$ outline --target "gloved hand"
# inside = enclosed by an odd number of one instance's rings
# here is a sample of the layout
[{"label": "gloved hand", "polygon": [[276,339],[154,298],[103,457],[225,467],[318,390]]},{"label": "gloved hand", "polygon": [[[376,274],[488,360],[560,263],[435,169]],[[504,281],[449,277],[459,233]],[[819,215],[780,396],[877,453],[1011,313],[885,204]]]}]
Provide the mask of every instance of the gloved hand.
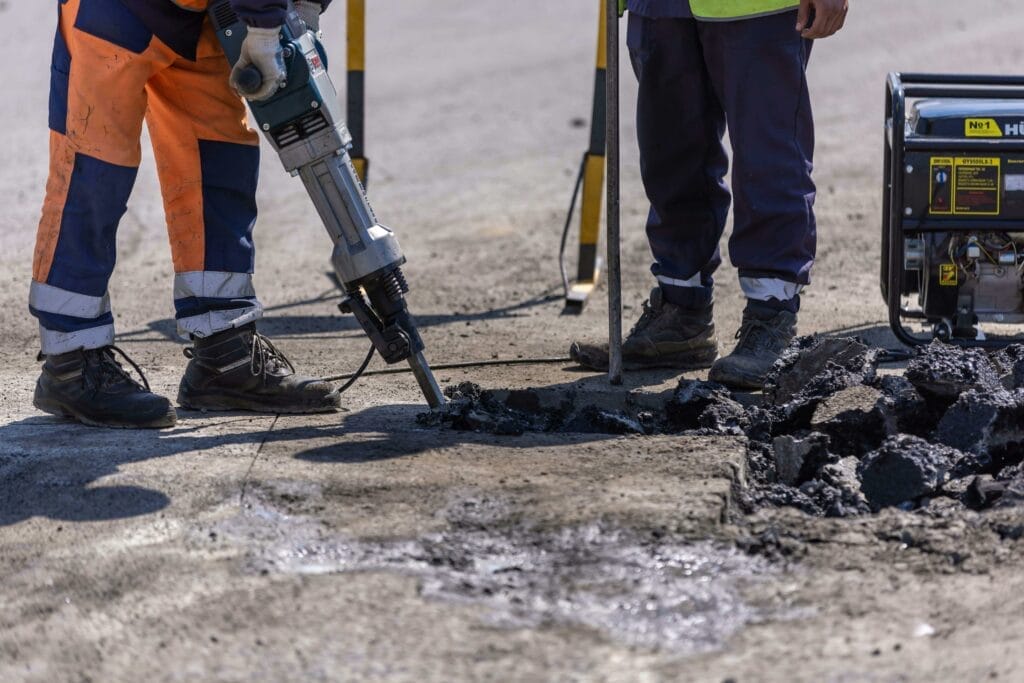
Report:
[{"label": "gloved hand", "polygon": [[311,31],[315,34],[319,34],[320,28],[320,15],[322,11],[322,7],[320,3],[313,0],[297,0],[294,4],[295,9],[306,25],[309,31]]},{"label": "gloved hand", "polygon": [[[240,95],[250,100],[257,101],[268,99],[279,89],[285,80],[286,76],[282,47],[280,41],[280,28],[267,28],[249,27],[240,51],[240,56],[233,69],[230,78],[230,83]],[[241,71],[250,66],[256,67],[262,77],[262,84],[256,92],[244,92],[240,89],[239,80]]]}]

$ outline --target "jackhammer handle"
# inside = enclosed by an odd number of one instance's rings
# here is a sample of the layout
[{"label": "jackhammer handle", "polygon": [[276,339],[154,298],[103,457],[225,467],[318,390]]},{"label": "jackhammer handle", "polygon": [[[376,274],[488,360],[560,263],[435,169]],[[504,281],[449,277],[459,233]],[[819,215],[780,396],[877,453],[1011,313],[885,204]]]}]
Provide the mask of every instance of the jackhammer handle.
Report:
[{"label": "jackhammer handle", "polygon": [[255,66],[248,66],[239,70],[235,78],[235,82],[238,90],[243,96],[251,95],[259,91],[263,83],[263,78],[261,73]]}]

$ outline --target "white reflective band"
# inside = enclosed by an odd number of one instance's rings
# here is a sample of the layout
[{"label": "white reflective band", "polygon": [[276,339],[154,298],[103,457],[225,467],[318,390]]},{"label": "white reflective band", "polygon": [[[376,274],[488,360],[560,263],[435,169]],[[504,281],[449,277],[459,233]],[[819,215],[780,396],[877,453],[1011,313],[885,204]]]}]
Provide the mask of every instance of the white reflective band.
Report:
[{"label": "white reflective band", "polygon": [[174,280],[174,296],[176,300],[194,297],[199,298],[225,298],[229,299],[254,297],[255,293],[251,274],[213,271],[193,271],[176,274]]},{"label": "white reflective band", "polygon": [[201,314],[180,319],[177,322],[179,334],[186,336],[190,334],[199,337],[206,337],[218,332],[247,324],[261,318],[263,310],[261,305],[257,303],[252,306],[244,308],[225,310],[216,310]]},{"label": "white reflective band", "polygon": [[701,274],[698,273],[686,280],[677,279],[661,275],[656,276],[656,279],[663,284],[679,287],[702,287]]},{"label": "white reflective band", "polygon": [[739,280],[741,288],[747,298],[760,301],[766,301],[772,299],[780,301],[787,301],[797,296],[803,290],[803,285],[773,278],[758,278],[740,277]]},{"label": "white reflective band", "polygon": [[44,355],[54,355],[82,349],[92,349],[101,348],[113,344],[114,340],[114,328],[112,324],[106,324],[101,326],[73,332],[60,332],[47,329],[40,324],[41,350]]},{"label": "white reflective band", "polygon": [[73,292],[42,283],[33,281],[30,287],[30,294],[29,303],[35,309],[42,312],[86,319],[95,319],[111,310],[109,294],[99,297],[90,296]]}]

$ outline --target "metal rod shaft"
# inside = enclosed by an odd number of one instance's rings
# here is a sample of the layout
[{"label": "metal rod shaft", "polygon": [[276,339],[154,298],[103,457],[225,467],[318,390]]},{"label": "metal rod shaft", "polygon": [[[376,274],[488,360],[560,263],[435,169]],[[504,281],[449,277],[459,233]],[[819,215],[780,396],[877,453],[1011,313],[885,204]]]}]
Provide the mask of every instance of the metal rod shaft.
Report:
[{"label": "metal rod shaft", "polygon": [[622,384],[622,324],[620,246],[620,191],[619,92],[619,43],[618,0],[605,0],[606,24],[606,89],[607,201],[607,246],[608,280],[609,342],[609,365],[608,376],[610,384],[617,385]]},{"label": "metal rod shaft", "polygon": [[444,406],[446,402],[444,395],[432,373],[430,368],[422,352],[414,354],[408,358],[408,363],[430,407],[434,409],[439,408]]}]

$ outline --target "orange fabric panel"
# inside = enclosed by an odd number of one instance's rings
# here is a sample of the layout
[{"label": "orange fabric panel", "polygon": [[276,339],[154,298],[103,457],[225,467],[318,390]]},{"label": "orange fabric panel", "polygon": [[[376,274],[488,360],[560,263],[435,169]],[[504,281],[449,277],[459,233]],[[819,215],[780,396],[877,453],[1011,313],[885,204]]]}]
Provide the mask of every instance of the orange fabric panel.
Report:
[{"label": "orange fabric panel", "polygon": [[199,12],[204,11],[208,8],[209,0],[172,0],[172,2],[182,8]]},{"label": "orange fabric panel", "polygon": [[253,145],[259,145],[259,137],[246,125],[246,107],[229,85],[230,66],[217,41],[212,25],[206,21],[195,62],[180,58],[153,76],[147,85],[148,105],[146,120],[152,141],[161,185],[175,273],[204,270],[205,249],[201,166],[198,140],[204,140]]},{"label": "orange fabric panel", "polygon": [[68,193],[76,153],[64,136],[50,130],[50,168],[41,218],[38,228],[34,254],[32,276],[35,281],[45,283],[49,275],[57,245],[63,214],[63,209]]},{"label": "orange fabric panel", "polygon": [[63,217],[63,210],[77,153],[88,155],[109,163],[124,166],[138,166],[141,158],[140,134],[146,105],[145,83],[154,71],[173,59],[173,54],[155,43],[142,54],[136,54],[74,28],[80,0],[69,0],[62,8],[59,30],[71,55],[65,136],[51,131],[50,148],[50,170],[33,263],[33,278],[44,283],[49,275]]}]

